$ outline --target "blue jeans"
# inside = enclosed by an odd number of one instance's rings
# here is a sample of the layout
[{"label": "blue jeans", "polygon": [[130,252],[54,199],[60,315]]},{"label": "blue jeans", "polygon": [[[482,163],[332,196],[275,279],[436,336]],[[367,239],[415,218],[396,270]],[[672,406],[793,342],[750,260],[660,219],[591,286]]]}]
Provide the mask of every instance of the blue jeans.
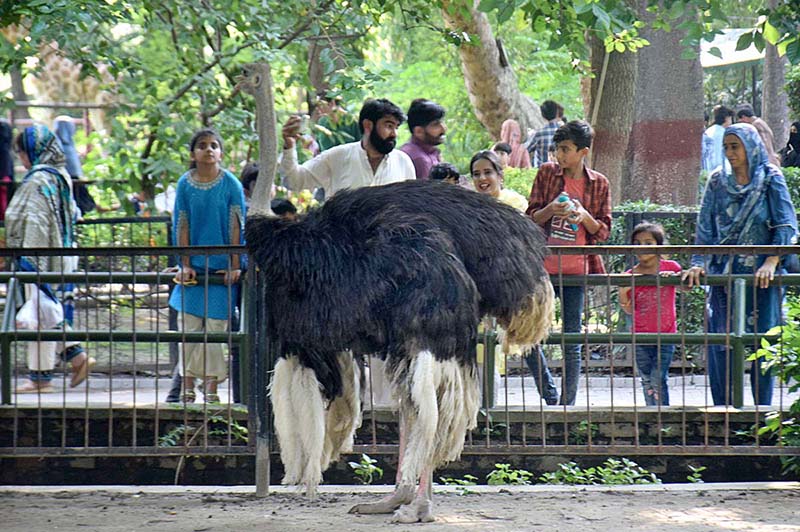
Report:
[{"label": "blue jeans", "polygon": [[658,345],[636,345],[635,352],[636,362],[641,380],[646,405],[650,406],[659,405],[669,405],[669,396],[667,380],[670,364],[673,358],[675,348],[674,344],[661,344],[660,350]]},{"label": "blue jeans", "polygon": [[[581,344],[575,345],[565,345],[562,363],[562,381],[561,402],[559,403],[559,395],[541,347],[537,345],[525,358],[527,364],[533,375],[536,387],[546,404],[551,405],[560,404],[565,405],[574,405],[576,399],[578,382],[581,366]],[[567,333],[581,332],[585,290],[583,286],[563,286],[556,289],[556,296],[561,299],[561,310],[563,326],[563,331]]]},{"label": "blue jeans", "polygon": [[[708,372],[713,401],[715,405],[730,405],[733,401],[733,348],[729,349],[724,345],[708,345]],[[782,297],[781,289],[775,285],[765,289],[757,289],[758,315],[757,332],[762,333],[781,323],[782,319],[781,307]],[[728,320],[733,323],[732,310],[725,286],[714,286],[710,289],[708,328],[710,332],[728,332]],[[764,373],[761,368],[761,358],[751,364],[750,377],[751,387],[754,403],[760,405],[770,405],[772,400],[774,377],[771,371]],[[752,287],[746,289],[745,308],[747,318],[746,332],[753,332],[753,296]]]}]

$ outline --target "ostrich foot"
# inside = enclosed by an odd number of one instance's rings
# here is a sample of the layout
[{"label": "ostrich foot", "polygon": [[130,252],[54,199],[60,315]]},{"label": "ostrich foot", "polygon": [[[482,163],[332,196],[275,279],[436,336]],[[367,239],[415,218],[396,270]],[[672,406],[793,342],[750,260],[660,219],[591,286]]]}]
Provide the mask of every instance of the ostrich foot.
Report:
[{"label": "ostrich foot", "polygon": [[404,505],[397,509],[389,522],[396,523],[434,522],[434,518],[432,510],[432,501],[428,498],[424,496],[417,496],[410,504]]},{"label": "ostrich foot", "polygon": [[407,505],[413,501],[414,495],[414,486],[404,485],[406,486],[397,486],[394,492],[390,495],[374,503],[364,503],[353,506],[348,512],[352,514],[388,514],[393,512],[402,506]]}]

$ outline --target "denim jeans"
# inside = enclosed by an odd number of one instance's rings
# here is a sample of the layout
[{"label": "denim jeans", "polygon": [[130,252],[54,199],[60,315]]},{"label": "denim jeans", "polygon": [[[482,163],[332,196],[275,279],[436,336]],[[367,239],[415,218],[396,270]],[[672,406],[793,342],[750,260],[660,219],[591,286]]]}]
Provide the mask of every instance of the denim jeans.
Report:
[{"label": "denim jeans", "polygon": [[669,395],[667,381],[670,364],[673,358],[675,348],[674,344],[661,344],[660,350],[658,345],[636,345],[635,352],[636,362],[641,380],[646,405],[650,406],[659,405],[669,405]]},{"label": "denim jeans", "polygon": [[[708,372],[713,401],[715,405],[730,405],[733,401],[733,348],[727,349],[725,345],[708,345]],[[757,289],[758,317],[757,332],[762,333],[781,323],[782,319],[781,303],[783,294],[777,285],[764,289]],[[708,326],[709,332],[728,332],[728,320],[732,323],[732,300],[727,293],[726,286],[715,286],[710,288]],[[774,376],[771,371],[762,372],[761,359],[758,359],[751,364],[750,373],[751,391],[755,405],[771,405],[774,383]],[[752,287],[746,289],[745,308],[747,319],[746,332],[753,332],[754,313]]]},{"label": "denim jeans", "polygon": [[[536,387],[546,404],[551,405],[560,404],[565,405],[574,405],[576,399],[578,382],[581,366],[581,345],[565,345],[562,362],[562,381],[561,402],[559,403],[559,395],[541,347],[537,345],[526,357],[526,362],[533,375]],[[564,286],[556,289],[556,296],[561,299],[561,312],[564,332],[571,333],[581,332],[585,290],[583,286]]]}]

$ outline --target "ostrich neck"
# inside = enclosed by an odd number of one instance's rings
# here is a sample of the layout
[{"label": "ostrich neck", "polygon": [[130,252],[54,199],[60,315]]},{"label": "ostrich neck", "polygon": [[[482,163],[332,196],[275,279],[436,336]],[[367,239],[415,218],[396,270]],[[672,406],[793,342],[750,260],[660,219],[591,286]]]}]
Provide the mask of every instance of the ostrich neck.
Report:
[{"label": "ostrich neck", "polygon": [[252,212],[261,214],[270,213],[270,199],[274,177],[277,169],[277,140],[272,78],[268,65],[262,81],[262,89],[255,93],[257,130],[259,138],[259,179],[257,179],[251,205]]}]

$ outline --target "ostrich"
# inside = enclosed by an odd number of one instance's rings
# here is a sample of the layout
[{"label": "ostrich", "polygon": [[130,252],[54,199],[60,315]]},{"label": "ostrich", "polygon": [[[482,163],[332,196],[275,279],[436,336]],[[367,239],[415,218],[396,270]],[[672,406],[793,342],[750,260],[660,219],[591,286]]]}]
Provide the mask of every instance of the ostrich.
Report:
[{"label": "ostrich", "polygon": [[[383,186],[341,191],[322,206],[293,222],[258,213],[247,217],[246,238],[250,255],[262,271],[267,287],[268,337],[282,347],[270,386],[275,424],[285,471],[284,484],[305,485],[308,496],[313,496],[325,470],[341,453],[351,451],[354,433],[361,420],[358,357],[375,353],[386,359],[386,372],[399,405],[400,437],[397,483],[393,494],[377,502],[355,505],[351,513],[393,513],[393,522],[433,521],[430,480],[435,467],[460,457],[467,431],[475,428],[480,396],[476,359],[477,324],[483,315],[494,315],[507,332],[507,341],[531,345],[545,338],[552,317],[553,291],[543,265],[545,240],[537,224],[490,197],[444,183],[410,181]],[[254,68],[247,68],[242,84],[253,78]],[[260,130],[271,130],[259,113]]]}]

